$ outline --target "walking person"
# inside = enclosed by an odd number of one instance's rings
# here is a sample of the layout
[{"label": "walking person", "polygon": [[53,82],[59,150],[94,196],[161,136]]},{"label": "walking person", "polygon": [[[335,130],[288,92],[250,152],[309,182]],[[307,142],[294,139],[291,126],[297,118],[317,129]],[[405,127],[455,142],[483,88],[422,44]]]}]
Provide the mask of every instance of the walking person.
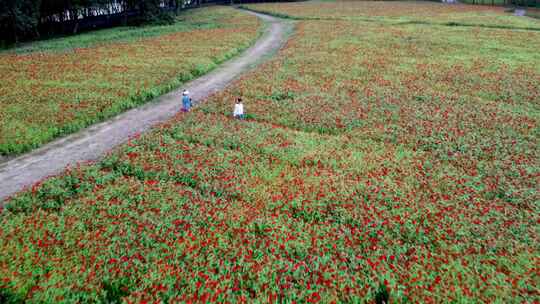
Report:
[{"label": "walking person", "polygon": [[242,100],[241,98],[237,98],[234,108],[233,115],[236,118],[240,119],[244,119],[244,110]]},{"label": "walking person", "polygon": [[189,96],[189,92],[188,90],[184,90],[182,94],[182,112],[189,112],[191,108],[192,104],[192,100]]}]

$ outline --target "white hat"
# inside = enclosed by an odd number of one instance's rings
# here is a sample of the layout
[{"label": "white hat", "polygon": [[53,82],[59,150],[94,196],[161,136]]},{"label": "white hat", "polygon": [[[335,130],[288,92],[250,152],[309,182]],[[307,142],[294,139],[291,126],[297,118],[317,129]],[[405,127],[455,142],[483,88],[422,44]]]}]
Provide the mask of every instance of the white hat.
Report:
[{"label": "white hat", "polygon": [[189,91],[188,90],[184,90],[183,93],[183,95],[189,95]]}]

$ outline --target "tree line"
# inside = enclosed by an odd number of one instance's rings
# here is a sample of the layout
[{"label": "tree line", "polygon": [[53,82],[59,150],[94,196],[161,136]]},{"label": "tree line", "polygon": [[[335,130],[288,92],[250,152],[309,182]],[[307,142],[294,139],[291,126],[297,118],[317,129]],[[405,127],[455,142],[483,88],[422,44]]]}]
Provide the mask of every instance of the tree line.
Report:
[{"label": "tree line", "polygon": [[4,43],[16,43],[22,40],[34,39],[61,34],[76,34],[82,29],[120,25],[156,22],[166,23],[174,21],[174,17],[182,8],[199,5],[203,0],[0,0],[0,40]]}]

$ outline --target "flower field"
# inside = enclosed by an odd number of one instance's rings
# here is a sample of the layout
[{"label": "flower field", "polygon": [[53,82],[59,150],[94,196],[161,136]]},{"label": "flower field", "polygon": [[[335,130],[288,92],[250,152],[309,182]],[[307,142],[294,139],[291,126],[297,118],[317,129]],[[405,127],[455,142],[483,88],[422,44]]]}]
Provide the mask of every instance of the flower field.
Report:
[{"label": "flower field", "polygon": [[260,23],[256,17],[224,7],[218,7],[201,10],[191,11],[180,16],[182,20],[173,26],[146,27],[141,29],[114,29],[37,43],[30,47],[24,46],[9,52],[0,53],[0,155],[9,155],[24,152],[41,145],[57,137],[71,133],[156,97],[207,71],[246,48],[259,36]]},{"label": "flower field", "polygon": [[449,5],[435,2],[414,1],[309,1],[303,2],[252,4],[244,6],[250,9],[279,16],[298,19],[327,20],[358,20],[402,24],[414,24],[462,26],[482,26],[490,28],[507,28],[540,30],[540,22],[531,18],[523,18],[514,16],[503,7],[479,6],[456,4]]},{"label": "flower field", "polygon": [[[297,22],[295,32],[276,58],[238,80],[234,85],[208,99],[191,113],[177,115],[173,120],[123,145],[97,164],[86,164],[46,180],[9,200],[0,217],[0,299],[33,302],[71,302],[181,303],[194,302],[295,303],[408,303],[535,303],[540,301],[538,282],[540,215],[538,185],[540,181],[539,123],[540,115],[540,31],[417,24],[374,23],[351,18],[336,20],[303,20]],[[244,98],[248,118],[241,122],[230,117],[236,96]]]}]

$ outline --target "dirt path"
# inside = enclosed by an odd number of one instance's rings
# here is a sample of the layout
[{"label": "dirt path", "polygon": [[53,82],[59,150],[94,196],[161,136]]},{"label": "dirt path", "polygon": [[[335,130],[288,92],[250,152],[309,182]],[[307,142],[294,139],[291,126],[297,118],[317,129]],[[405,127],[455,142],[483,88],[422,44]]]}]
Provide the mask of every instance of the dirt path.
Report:
[{"label": "dirt path", "polygon": [[266,31],[256,44],[234,59],[227,62],[215,70],[204,76],[187,83],[180,89],[164,95],[145,105],[128,111],[115,117],[108,121],[97,124],[77,133],[52,142],[34,151],[11,160],[0,163],[0,208],[6,198],[49,176],[58,174],[68,166],[81,162],[97,160],[116,146],[124,142],[132,136],[145,131],[157,124],[166,121],[176,114],[180,107],[181,89],[186,88],[191,92],[194,100],[202,100],[214,93],[223,89],[242,73],[254,67],[275,53],[285,43],[288,32],[292,29],[292,24],[287,21],[269,16],[245,11],[257,16],[268,24]]}]

